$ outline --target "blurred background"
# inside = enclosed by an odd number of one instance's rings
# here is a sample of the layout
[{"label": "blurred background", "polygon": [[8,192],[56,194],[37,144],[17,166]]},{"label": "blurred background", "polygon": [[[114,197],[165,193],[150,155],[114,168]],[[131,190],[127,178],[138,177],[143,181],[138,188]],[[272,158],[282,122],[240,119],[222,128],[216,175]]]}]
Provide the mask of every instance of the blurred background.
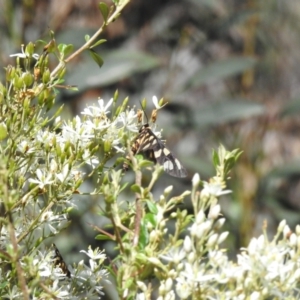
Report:
[{"label": "blurred background", "polygon": [[[174,195],[190,187],[193,174],[199,172],[202,180],[214,175],[211,159],[212,148],[217,148],[221,142],[228,149],[240,148],[244,152],[233,171],[229,184],[233,194],[220,200],[222,211],[227,220],[227,228],[231,233],[226,245],[233,255],[241,247],[246,246],[252,236],[258,236],[266,219],[270,235],[274,233],[280,220],[286,219],[291,228],[300,223],[300,84],[300,1],[274,0],[173,0],[132,0],[120,17],[108,27],[102,37],[108,41],[95,49],[104,60],[104,65],[100,69],[88,54],[82,55],[70,63],[65,84],[78,86],[79,92],[61,90],[57,98],[57,104],[66,103],[63,118],[68,119],[81,112],[87,104],[96,103],[99,96],[108,102],[118,88],[121,99],[129,95],[129,105],[138,105],[143,98],[148,98],[149,115],[152,108],[152,96],[163,97],[170,103],[158,113],[157,128],[163,128],[163,138],[167,140],[167,145],[188,170],[189,176],[184,180],[170,177],[165,173],[153,192],[157,196],[167,185],[174,184]],[[57,43],[72,43],[77,48],[83,44],[85,34],[93,34],[102,23],[97,0],[22,0],[0,0],[0,42],[1,79],[4,75],[4,66],[15,63],[9,54],[20,52],[20,45],[41,39],[49,41],[49,30],[54,30]],[[57,242],[62,253],[70,253],[65,259],[69,264],[77,258],[76,251],[89,245],[105,247],[114,255],[114,245],[108,244],[104,245],[94,239],[97,233],[87,223],[103,228],[106,221],[96,214],[103,199],[77,196],[78,209],[71,214],[72,223],[68,231],[63,232]],[[82,187],[86,191],[93,191],[93,182]],[[130,172],[124,180],[134,180]],[[36,50],[41,53],[44,45],[40,45]],[[190,210],[189,198],[185,203]]]}]

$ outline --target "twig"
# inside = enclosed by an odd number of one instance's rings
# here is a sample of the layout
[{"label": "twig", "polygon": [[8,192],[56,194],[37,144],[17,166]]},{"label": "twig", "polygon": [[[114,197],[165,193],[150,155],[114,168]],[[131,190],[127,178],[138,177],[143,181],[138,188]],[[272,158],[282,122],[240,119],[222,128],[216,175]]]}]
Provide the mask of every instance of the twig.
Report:
[{"label": "twig", "polygon": [[[135,248],[138,244],[139,239],[141,222],[142,214],[142,210],[141,197],[139,193],[136,193],[136,212],[134,226],[134,232],[133,245]],[[135,183],[139,186],[141,186],[142,174],[143,173],[139,170],[136,170],[136,178]]]},{"label": "twig", "polygon": [[39,284],[44,291],[52,297],[54,297],[51,299],[57,300],[58,300],[58,299],[54,293],[50,290],[49,290],[47,286],[46,286],[41,282],[39,282]]},{"label": "twig", "polygon": [[[142,216],[142,212],[141,197],[139,193],[136,193],[136,213],[134,223],[134,230],[133,245],[135,248],[138,244],[140,232],[141,220]],[[141,186],[142,177],[142,173],[139,169],[135,158],[133,154],[129,144],[128,145],[128,154],[133,167],[133,169],[135,172],[136,177],[135,180],[136,185]]]},{"label": "twig", "polygon": [[17,275],[20,287],[22,291],[24,300],[29,300],[29,296],[28,289],[26,283],[25,278],[22,267],[21,267],[18,256],[18,246],[14,228],[13,218],[10,210],[8,210],[9,226],[9,230],[10,238],[13,248],[14,252],[13,261],[15,263],[16,267]]},{"label": "twig", "polygon": [[51,73],[51,77],[53,77],[64,67],[65,63],[69,62],[70,61],[75,57],[87,49],[92,45],[107,26],[109,24],[115,20],[118,16],[122,10],[127,4],[131,0],[126,0],[121,2],[124,2],[118,6],[117,7],[113,14],[111,15],[107,21],[103,23],[103,24],[95,34],[81,47],[69,56],[65,61],[60,63]]}]

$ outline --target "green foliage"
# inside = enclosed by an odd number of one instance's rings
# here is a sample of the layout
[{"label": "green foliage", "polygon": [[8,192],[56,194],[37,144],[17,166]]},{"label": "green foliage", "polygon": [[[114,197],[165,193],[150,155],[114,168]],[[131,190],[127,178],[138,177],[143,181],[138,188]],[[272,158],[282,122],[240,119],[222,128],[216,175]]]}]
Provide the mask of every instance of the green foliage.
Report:
[{"label": "green foliage", "polygon": [[89,52],[94,61],[96,62],[99,67],[102,67],[103,63],[103,60],[100,55],[97,54],[93,49],[89,49]]}]

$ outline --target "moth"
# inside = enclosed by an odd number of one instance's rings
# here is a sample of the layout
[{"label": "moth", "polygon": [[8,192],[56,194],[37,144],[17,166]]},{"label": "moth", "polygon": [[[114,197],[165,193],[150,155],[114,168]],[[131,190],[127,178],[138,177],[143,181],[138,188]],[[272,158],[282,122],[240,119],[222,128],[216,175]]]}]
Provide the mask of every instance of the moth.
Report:
[{"label": "moth", "polygon": [[[132,145],[131,150],[134,155],[141,153],[148,159],[163,166],[165,172],[172,176],[177,177],[187,177],[187,172],[180,162],[171,152],[165,145],[162,140],[157,137],[152,131],[148,123],[146,123],[141,127],[137,136],[134,140]],[[123,170],[127,171],[129,167],[128,164],[129,156],[127,156],[125,161],[123,165]]]},{"label": "moth", "polygon": [[55,244],[53,242],[52,246],[54,249],[55,254],[53,258],[54,265],[62,270],[63,274],[65,274],[69,279],[71,276],[71,274],[69,270],[60,253]]}]

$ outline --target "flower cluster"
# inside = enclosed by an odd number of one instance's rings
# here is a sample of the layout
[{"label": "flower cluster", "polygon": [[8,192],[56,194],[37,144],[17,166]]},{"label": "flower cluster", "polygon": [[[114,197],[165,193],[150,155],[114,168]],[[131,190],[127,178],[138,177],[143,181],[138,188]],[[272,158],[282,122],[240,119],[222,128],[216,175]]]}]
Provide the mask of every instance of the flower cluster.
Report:
[{"label": "flower cluster", "polygon": [[[229,259],[226,249],[221,247],[222,242],[227,238],[228,233],[221,230],[226,218],[221,217],[220,205],[215,202],[216,198],[230,191],[220,188],[216,188],[215,179],[210,182],[202,182],[204,187],[200,193],[192,193],[192,201],[196,208],[199,201],[203,204],[188,227],[188,231],[181,243],[176,242],[172,245],[173,238],[169,239],[170,246],[166,246],[159,256],[162,265],[156,262],[154,258],[150,259],[163,271],[158,273],[164,280],[160,281],[157,300],[174,299],[249,299],[254,300],[267,299],[298,299],[300,295],[299,287],[300,273],[300,258],[299,254],[300,244],[300,227],[297,226],[295,232],[291,231],[285,220],[279,224],[276,236],[270,241],[265,231],[259,238],[252,238],[247,248],[242,248],[235,261]],[[149,289],[140,283],[140,288],[143,292],[138,293],[136,299],[148,299]],[[178,211],[172,215],[177,219],[176,229],[179,225],[184,215]],[[193,179],[193,190],[199,186],[200,176],[196,173]],[[203,203],[209,203],[209,210],[207,213],[207,206]]]},{"label": "flower cluster", "polygon": [[[226,220],[221,214],[221,207],[218,203],[219,197],[229,194],[225,180],[230,169],[240,154],[238,150],[228,152],[221,146],[213,153],[216,175],[208,181],[201,181],[198,173],[193,176],[191,190],[172,197],[173,186],[166,187],[161,196],[156,199],[151,191],[160,174],[161,169],[155,165],[152,178],[148,186],[132,185],[132,192],[137,193],[145,206],[141,205],[140,226],[137,238],[135,217],[138,209],[137,200],[125,205],[119,198],[126,185],[122,185],[122,171],[110,170],[105,171],[98,192],[102,194],[106,205],[104,214],[111,220],[116,233],[114,237],[101,229],[105,237],[117,242],[120,252],[112,269],[116,270],[115,278],[119,295],[124,298],[150,299],[154,287],[145,284],[146,279],[156,277],[159,283],[157,294],[157,300],[182,299],[295,299],[299,298],[300,261],[299,257],[300,241],[300,226],[293,234],[284,220],[279,226],[277,235],[270,241],[265,233],[258,238],[253,238],[247,248],[242,249],[235,262],[230,260],[222,244],[229,234],[221,230]],[[106,103],[101,98],[96,106],[85,107],[81,117],[77,116],[71,121],[63,122],[57,117],[52,119],[54,127],[49,126],[49,120],[37,113],[34,124],[29,118],[19,128],[20,132],[14,136],[14,129],[7,118],[1,119],[15,146],[6,149],[15,160],[6,177],[0,174],[0,182],[4,188],[13,182],[16,188],[9,192],[4,202],[14,226],[1,226],[1,250],[4,262],[18,261],[30,286],[32,300],[53,297],[60,299],[99,299],[103,294],[103,282],[108,274],[103,268],[105,254],[98,250],[80,251],[89,257],[89,266],[85,265],[83,261],[68,267],[71,276],[66,276],[62,271],[62,267],[54,258],[53,251],[45,250],[44,240],[55,236],[68,225],[68,210],[75,207],[73,194],[78,192],[85,179],[84,166],[93,172],[104,169],[107,161],[120,153],[124,156],[128,141],[138,133],[137,113],[133,109],[125,108],[126,101],[116,108],[116,101],[112,99]],[[2,298],[21,298],[24,294],[15,280],[0,291]],[[193,213],[189,213],[179,206],[189,194],[191,198]],[[12,241],[12,234],[22,251],[20,258],[14,259],[18,254]],[[161,108],[155,96],[153,101],[157,110]],[[4,275],[6,282],[11,282],[10,272]],[[33,278],[41,278],[39,286]],[[170,223],[175,231],[170,231]],[[134,248],[135,237],[138,241]],[[121,230],[128,234],[122,235]]]}]

